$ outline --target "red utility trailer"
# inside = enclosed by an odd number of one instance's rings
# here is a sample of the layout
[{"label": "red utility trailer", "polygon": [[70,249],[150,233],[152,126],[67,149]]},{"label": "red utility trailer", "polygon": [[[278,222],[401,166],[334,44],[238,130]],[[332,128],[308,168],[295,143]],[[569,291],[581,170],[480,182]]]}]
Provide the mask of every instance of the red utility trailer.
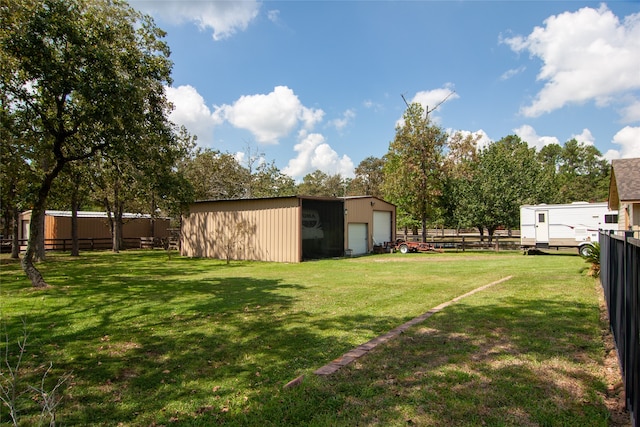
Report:
[{"label": "red utility trailer", "polygon": [[419,242],[408,242],[400,239],[396,241],[394,249],[404,254],[411,252],[437,252],[442,253],[443,249],[437,248],[433,245],[429,243]]}]

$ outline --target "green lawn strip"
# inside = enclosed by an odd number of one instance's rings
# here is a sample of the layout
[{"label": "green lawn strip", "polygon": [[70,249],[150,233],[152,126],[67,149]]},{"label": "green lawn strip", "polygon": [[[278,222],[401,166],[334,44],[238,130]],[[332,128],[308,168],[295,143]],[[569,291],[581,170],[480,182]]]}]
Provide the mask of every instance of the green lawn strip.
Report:
[{"label": "green lawn strip", "polygon": [[513,426],[540,425],[607,426],[609,415],[601,399],[606,389],[601,376],[603,349],[593,280],[559,272],[554,279],[544,281],[526,276],[497,285],[447,308],[418,326],[345,368],[332,377],[316,379],[311,387],[325,391],[334,390],[336,399],[341,400],[339,415],[333,425],[509,425]]},{"label": "green lawn strip", "polygon": [[[28,370],[52,359],[55,375],[73,371],[73,378],[57,417],[62,423],[92,425],[145,424],[210,425],[215,421],[231,425],[306,425],[401,424],[411,420],[436,424],[473,422],[456,416],[476,406],[477,394],[486,389],[498,394],[485,406],[492,414],[504,399],[505,410],[491,418],[482,411],[474,415],[477,419],[508,420],[522,410],[536,423],[544,424],[548,412],[561,416],[553,398],[533,411],[534,404],[522,408],[512,402],[516,393],[494,391],[497,381],[509,382],[514,373],[499,364],[510,357],[526,368],[520,382],[551,365],[583,377],[596,420],[607,417],[598,401],[601,385],[593,372],[582,373],[602,355],[594,281],[578,274],[583,261],[576,257],[524,257],[517,253],[390,254],[360,258],[289,264],[236,262],[168,257],[163,251],[129,251],[119,254],[86,252],[78,260],[56,254],[39,266],[53,287],[44,291],[33,291],[15,263],[3,263],[0,273],[1,319],[10,337],[19,335],[23,318],[30,332]],[[351,349],[451,299],[509,274],[515,278],[455,304],[357,362],[355,366],[327,379],[315,378],[311,372]],[[476,360],[478,348],[516,348],[515,355],[508,351]],[[306,375],[302,386],[284,391],[281,386],[299,375]],[[567,425],[583,420],[569,404]],[[450,387],[466,383],[460,400]],[[395,384],[401,378],[414,378],[417,385]],[[533,382],[531,393],[546,383]]]}]

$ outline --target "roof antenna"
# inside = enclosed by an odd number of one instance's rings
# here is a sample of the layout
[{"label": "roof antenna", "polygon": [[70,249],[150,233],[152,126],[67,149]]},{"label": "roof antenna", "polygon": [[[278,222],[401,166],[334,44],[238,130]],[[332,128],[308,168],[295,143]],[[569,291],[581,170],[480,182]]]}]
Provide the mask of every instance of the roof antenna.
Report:
[{"label": "roof antenna", "polygon": [[[454,94],[455,94],[455,91],[450,91],[448,95],[437,104],[434,108],[430,109],[426,105],[426,111],[425,116],[428,117],[429,113],[430,113],[434,111],[441,105],[450,97]],[[403,100],[407,106],[408,109],[409,105],[403,93],[401,96]]]}]

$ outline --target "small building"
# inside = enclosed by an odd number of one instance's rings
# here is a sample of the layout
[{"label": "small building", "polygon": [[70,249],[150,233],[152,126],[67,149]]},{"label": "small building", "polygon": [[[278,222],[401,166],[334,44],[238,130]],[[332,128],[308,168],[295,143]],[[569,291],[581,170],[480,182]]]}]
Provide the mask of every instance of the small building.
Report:
[{"label": "small building", "polygon": [[394,205],[383,200],[372,196],[357,196],[344,198],[345,204],[345,218],[346,222],[345,249],[355,255],[365,254],[371,252],[376,245],[381,246],[388,242],[395,242],[396,222],[396,210]]},{"label": "small building", "polygon": [[395,237],[395,206],[377,198],[369,196],[345,198],[297,196],[271,198],[205,201],[191,203],[189,213],[182,218],[181,251],[183,256],[279,262],[299,262],[309,259],[340,257],[346,254],[358,255],[370,252],[378,241],[392,241]]},{"label": "small building", "polygon": [[[112,235],[107,213],[103,212],[79,211],[77,215],[78,219],[78,238],[81,242],[81,248],[110,248]],[[123,239],[135,239],[139,247],[140,238],[165,238],[169,236],[170,219],[164,218],[155,218],[149,215],[127,213],[123,215]],[[71,211],[46,210],[45,215],[44,232],[45,248],[53,250],[63,250],[71,247]],[[19,239],[23,241],[29,239],[29,230],[31,219],[31,210],[20,213]]]},{"label": "small building", "polygon": [[619,230],[633,231],[640,234],[640,158],[632,158],[628,159],[618,159],[612,161],[612,167],[609,190],[609,198],[608,203],[610,209],[617,209],[619,214]]}]

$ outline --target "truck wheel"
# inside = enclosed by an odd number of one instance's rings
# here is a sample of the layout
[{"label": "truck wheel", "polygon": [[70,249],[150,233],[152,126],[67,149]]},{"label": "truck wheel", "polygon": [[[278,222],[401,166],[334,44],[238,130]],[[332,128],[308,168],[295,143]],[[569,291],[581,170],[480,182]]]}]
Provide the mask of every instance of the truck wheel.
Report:
[{"label": "truck wheel", "polygon": [[404,244],[401,244],[399,247],[399,251],[403,254],[405,254],[409,252],[409,248],[408,245]]},{"label": "truck wheel", "polygon": [[592,246],[589,244],[585,244],[579,247],[579,254],[583,257],[587,257],[591,254]]}]

